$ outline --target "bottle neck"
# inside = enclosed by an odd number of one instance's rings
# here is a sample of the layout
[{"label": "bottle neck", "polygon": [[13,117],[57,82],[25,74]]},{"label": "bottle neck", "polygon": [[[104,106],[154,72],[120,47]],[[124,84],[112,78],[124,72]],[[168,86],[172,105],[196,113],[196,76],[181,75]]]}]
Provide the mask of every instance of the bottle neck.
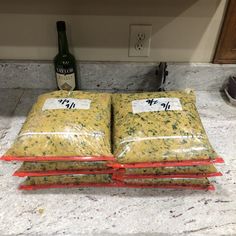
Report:
[{"label": "bottle neck", "polygon": [[67,54],[69,53],[68,44],[67,40],[66,33],[65,31],[59,31],[58,34],[58,44],[59,54]]}]

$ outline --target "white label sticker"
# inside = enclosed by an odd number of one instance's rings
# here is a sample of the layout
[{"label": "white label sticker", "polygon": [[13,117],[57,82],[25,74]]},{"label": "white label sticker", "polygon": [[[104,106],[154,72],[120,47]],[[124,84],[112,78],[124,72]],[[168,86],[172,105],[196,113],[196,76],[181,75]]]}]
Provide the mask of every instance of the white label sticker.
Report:
[{"label": "white label sticker", "polygon": [[91,100],[87,99],[83,99],[65,98],[50,98],[46,100],[43,106],[42,110],[60,109],[86,109],[84,110],[90,109]]},{"label": "white label sticker", "polygon": [[68,74],[62,74],[56,73],[57,82],[59,89],[63,90],[67,90],[70,91],[75,89],[75,75],[74,73]]},{"label": "white label sticker", "polygon": [[149,99],[136,100],[132,101],[132,107],[133,113],[149,112],[160,111],[178,110],[182,110],[182,107],[179,99],[177,98],[147,98]]}]

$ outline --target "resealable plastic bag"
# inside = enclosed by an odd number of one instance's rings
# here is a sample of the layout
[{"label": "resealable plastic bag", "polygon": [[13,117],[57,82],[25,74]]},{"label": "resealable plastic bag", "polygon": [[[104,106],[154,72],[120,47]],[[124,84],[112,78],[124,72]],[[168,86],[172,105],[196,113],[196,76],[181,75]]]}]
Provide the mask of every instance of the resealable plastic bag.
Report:
[{"label": "resealable plastic bag", "polygon": [[[195,162],[204,161],[210,164],[218,159],[216,154],[209,142],[195,105],[195,94],[191,91],[171,91],[169,92],[136,93],[128,94],[114,94],[112,100],[113,100],[114,116],[113,132],[114,142],[114,154],[118,163],[121,164],[157,163],[176,162],[177,164],[184,161],[183,165],[191,165]],[[125,165],[118,165],[115,162],[114,167],[124,167]],[[138,167],[146,167],[144,164]],[[152,165],[147,165],[147,167],[152,167]]]},{"label": "resealable plastic bag", "polygon": [[189,179],[184,179],[178,178],[180,179],[126,179],[125,178],[124,183],[131,187],[132,185],[133,187],[138,186],[143,188],[147,187],[152,188],[163,188],[182,189],[186,189],[205,190],[212,190],[216,189],[214,187],[207,178]]},{"label": "resealable plastic bag", "polygon": [[104,187],[141,188],[151,188],[174,189],[181,189],[204,190],[214,190],[214,186],[205,178],[199,179],[127,179],[123,181],[112,180],[112,175],[67,175],[65,176],[59,176],[37,177],[28,177],[19,187],[19,189],[24,190],[51,189],[49,188],[74,188],[97,187]]},{"label": "resealable plastic bag", "polygon": [[131,168],[125,169],[125,174],[131,175],[136,174],[154,174],[158,175],[173,174],[175,173],[180,174],[200,174],[213,173],[217,172],[217,169],[212,165],[208,165],[204,166],[189,166],[173,167],[169,167],[151,168],[135,168],[137,169]]},{"label": "resealable plastic bag", "polygon": [[108,167],[107,166],[105,161],[92,161],[88,162],[76,161],[46,161],[42,162],[24,162],[21,166],[14,174],[14,176],[24,177],[27,176],[47,176],[51,175],[80,174],[103,174],[117,172],[117,169],[115,169]]},{"label": "resealable plastic bag", "polygon": [[127,168],[122,171],[120,171],[114,172],[113,178],[117,180],[132,179],[147,179],[160,178],[158,179],[165,178],[169,179],[172,178],[201,178],[212,177],[221,176],[223,175],[219,172],[217,170],[213,165],[208,165],[204,166],[194,166],[168,167],[146,168]]},{"label": "resealable plastic bag", "polygon": [[83,187],[96,187],[115,186],[115,181],[112,180],[112,175],[110,174],[77,174],[75,175],[61,175],[57,176],[29,177],[19,186],[19,189],[24,190],[44,189],[51,188],[62,188]]},{"label": "resealable plastic bag", "polygon": [[110,127],[111,95],[104,93],[97,93],[77,91],[56,91],[41,95],[31,110],[17,138],[12,146],[2,158],[6,160],[24,160],[28,161],[53,160],[77,160],[90,161],[113,160],[111,152]]}]

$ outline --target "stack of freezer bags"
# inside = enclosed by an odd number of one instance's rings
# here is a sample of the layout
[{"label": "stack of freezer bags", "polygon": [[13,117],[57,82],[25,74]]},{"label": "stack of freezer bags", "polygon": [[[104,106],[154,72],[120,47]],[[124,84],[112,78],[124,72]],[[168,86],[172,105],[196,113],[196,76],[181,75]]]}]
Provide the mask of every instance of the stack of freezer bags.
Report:
[{"label": "stack of freezer bags", "polygon": [[55,92],[47,93],[40,96],[28,115],[27,119],[13,145],[2,158],[8,161],[16,160],[25,162],[14,175],[23,177],[28,176],[27,180],[21,185],[22,190],[25,186],[29,189],[31,185],[35,188],[50,187],[78,186],[83,185],[111,184],[109,180],[110,175],[114,170],[106,166],[106,162],[115,160],[111,152],[110,127],[111,101],[111,95],[104,93],[96,93],[76,91],[57,91]]},{"label": "stack of freezer bags", "polygon": [[[18,136],[13,145],[1,159],[8,161],[23,161],[22,165],[13,175],[26,178],[19,188],[27,190],[49,188],[80,187],[120,187],[143,188],[160,188],[215,189],[207,178],[221,175],[213,165],[224,161],[217,155],[211,146],[203,127],[195,105],[195,97],[193,92],[165,92],[149,93],[115,94],[111,98],[111,94],[76,91],[69,92],[65,91],[57,91],[41,95],[30,112]],[[113,106],[113,117],[111,117],[111,106]],[[114,124],[111,132],[110,123]]]},{"label": "stack of freezer bags", "polygon": [[114,175],[117,180],[121,181],[128,186],[174,188],[214,189],[207,177],[217,176],[221,175],[212,164],[217,163],[223,163],[222,159],[218,157],[209,142],[195,105],[195,94],[191,91],[174,91],[172,92],[140,93],[126,94],[116,94],[113,96],[114,122],[113,126],[114,144],[114,155],[117,160],[109,165],[114,168],[123,169],[125,170]]}]

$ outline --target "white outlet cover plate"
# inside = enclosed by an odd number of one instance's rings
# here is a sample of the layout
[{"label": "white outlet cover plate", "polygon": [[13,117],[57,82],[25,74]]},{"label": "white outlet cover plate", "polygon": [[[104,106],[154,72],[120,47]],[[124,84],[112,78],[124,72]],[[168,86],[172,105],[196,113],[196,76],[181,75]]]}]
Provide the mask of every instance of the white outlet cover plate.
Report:
[{"label": "white outlet cover plate", "polygon": [[[151,36],[152,32],[152,25],[140,24],[139,25],[135,24],[131,24],[130,26],[129,51],[129,57],[148,57],[150,53]],[[140,33],[143,39],[143,33],[145,36],[143,40],[142,40],[140,40]]]}]

